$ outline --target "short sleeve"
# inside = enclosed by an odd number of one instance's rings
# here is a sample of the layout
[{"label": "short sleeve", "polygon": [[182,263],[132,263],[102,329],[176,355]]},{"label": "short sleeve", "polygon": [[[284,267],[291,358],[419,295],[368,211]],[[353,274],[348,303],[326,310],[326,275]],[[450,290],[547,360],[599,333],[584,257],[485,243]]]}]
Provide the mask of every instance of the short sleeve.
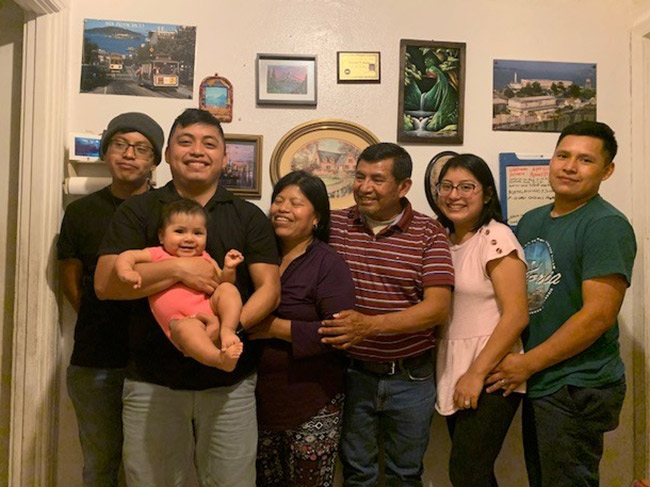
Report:
[{"label": "short sleeve", "polygon": [[514,251],[519,259],[526,264],[525,256],[521,246],[514,234],[509,227],[503,224],[493,221],[481,230],[483,233],[486,241],[485,246],[485,263],[499,259],[508,255]]},{"label": "short sleeve", "polygon": [[245,256],[247,264],[258,263],[265,263],[279,265],[279,260],[275,236],[269,220],[260,209],[250,203],[250,212],[248,222],[246,229],[246,243],[243,252]]},{"label": "short sleeve", "polygon": [[446,232],[438,222],[431,220],[425,238],[425,246],[423,252],[422,282],[424,287],[439,286],[454,286],[454,272],[448,238]]},{"label": "short sleeve", "polygon": [[587,229],[582,250],[582,279],[586,280],[616,274],[624,275],[629,287],[631,282],[633,265],[636,254],[636,241],[632,227],[624,217],[617,215],[611,215],[594,220]]}]

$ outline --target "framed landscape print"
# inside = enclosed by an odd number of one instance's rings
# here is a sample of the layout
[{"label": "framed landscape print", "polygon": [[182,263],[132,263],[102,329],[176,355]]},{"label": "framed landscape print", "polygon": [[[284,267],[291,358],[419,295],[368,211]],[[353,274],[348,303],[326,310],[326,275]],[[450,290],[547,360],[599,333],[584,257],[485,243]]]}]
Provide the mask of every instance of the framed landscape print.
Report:
[{"label": "framed landscape print", "polygon": [[397,141],[429,144],[461,144],[463,140],[463,120],[465,69],[465,43],[412,40],[400,40],[400,73]]},{"label": "framed landscape print", "polygon": [[296,105],[315,106],[317,102],[317,69],[316,56],[310,55],[292,55],[258,54],[256,61],[256,101],[258,105]]},{"label": "framed landscape print", "polygon": [[332,209],[340,209],[353,205],[352,185],[358,156],[368,146],[379,142],[376,136],[363,127],[348,121],[336,119],[321,119],[302,124],[289,131],[279,142],[272,153],[270,166],[271,178],[274,184],[283,176],[294,170],[304,170],[320,177],[325,182]]},{"label": "framed landscape print", "polygon": [[227,159],[227,163],[221,174],[220,184],[233,193],[241,197],[249,199],[261,199],[261,177],[262,135],[225,134]]},{"label": "framed landscape print", "polygon": [[221,122],[231,122],[233,111],[233,91],[232,84],[225,78],[219,76],[215,72],[215,76],[206,77],[201,83],[199,93],[199,108],[210,112]]}]

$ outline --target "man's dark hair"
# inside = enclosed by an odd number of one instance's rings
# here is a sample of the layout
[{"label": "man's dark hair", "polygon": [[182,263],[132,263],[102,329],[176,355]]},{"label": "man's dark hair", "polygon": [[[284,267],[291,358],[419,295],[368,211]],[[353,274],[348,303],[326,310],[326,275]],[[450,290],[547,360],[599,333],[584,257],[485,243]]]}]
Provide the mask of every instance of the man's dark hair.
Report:
[{"label": "man's dark hair", "polygon": [[159,231],[163,231],[171,222],[171,218],[175,215],[181,214],[186,215],[199,215],[203,216],[207,224],[208,216],[204,208],[196,201],[188,199],[180,199],[164,205],[161,212],[161,218],[159,227]]},{"label": "man's dark hair", "polygon": [[225,135],[220,123],[211,113],[205,110],[189,108],[177,117],[171,127],[168,139],[168,145],[171,141],[172,135],[177,127],[187,127],[191,125],[198,124],[210,125],[216,127],[224,144],[224,151],[225,149]]},{"label": "man's dark hair", "polygon": [[393,159],[392,175],[398,183],[412,176],[412,160],[407,151],[397,144],[384,142],[375,144],[368,147],[362,151],[357,160],[357,165],[362,161],[373,163],[388,159]]},{"label": "man's dark hair", "polygon": [[[459,168],[464,169],[469,172],[474,176],[481,186],[484,194],[490,197],[489,201],[484,204],[478,219],[472,230],[476,231],[484,225],[488,223],[493,219],[498,222],[504,223],[500,204],[493,176],[486,162],[481,158],[473,154],[460,154],[449,159],[442,168],[436,183],[442,181],[446,173],[453,168]],[[453,222],[449,220],[435,202],[433,208],[441,224],[454,233],[454,227]]]},{"label": "man's dark hair", "polygon": [[613,130],[605,123],[593,121],[579,121],[564,128],[559,137],[556,146],[557,147],[563,138],[569,135],[584,136],[588,136],[600,139],[603,145],[603,151],[605,154],[605,164],[611,163],[614,159],[616,155],[618,146]]},{"label": "man's dark hair", "polygon": [[329,239],[330,221],[330,205],[326,187],[322,179],[305,171],[294,171],[282,177],[276,184],[272,192],[271,202],[273,202],[278,194],[285,188],[289,186],[295,185],[299,187],[301,191],[313,206],[319,221],[313,232],[314,236],[323,242],[327,243]]}]

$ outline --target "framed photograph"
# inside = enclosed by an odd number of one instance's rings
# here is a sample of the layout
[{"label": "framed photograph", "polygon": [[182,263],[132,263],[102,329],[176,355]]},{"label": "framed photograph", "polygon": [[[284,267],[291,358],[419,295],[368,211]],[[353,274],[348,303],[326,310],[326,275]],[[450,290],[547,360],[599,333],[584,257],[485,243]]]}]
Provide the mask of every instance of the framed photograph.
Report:
[{"label": "framed photograph", "polygon": [[294,105],[315,106],[317,102],[317,65],[316,56],[308,55],[258,54],[256,60],[256,101],[258,105]]},{"label": "framed photograph", "polygon": [[284,135],[275,148],[271,157],[270,170],[273,185],[283,176],[294,170],[304,170],[318,176],[325,182],[332,209],[345,208],[354,204],[352,189],[357,159],[360,153],[368,146],[379,142],[376,136],[363,127],[348,121],[336,119],[320,119],[299,125]]},{"label": "framed photograph", "polygon": [[262,135],[225,134],[227,159],[227,165],[223,168],[220,180],[221,185],[238,196],[248,199],[261,199],[261,170],[262,148]]},{"label": "framed photograph", "polygon": [[465,72],[465,43],[411,40],[400,40],[400,76],[397,141],[438,145],[463,144],[463,119]]},{"label": "framed photograph", "polygon": [[567,126],[575,122],[585,120],[595,121],[597,116],[596,77],[598,66],[594,63],[551,62],[501,60],[493,60],[493,116],[492,129],[498,131],[560,132]]},{"label": "framed photograph", "polygon": [[431,159],[426,168],[424,184],[425,188],[425,193],[430,206],[433,210],[436,197],[436,190],[435,186],[442,168],[448,160],[454,156],[459,155],[453,151],[444,151],[437,154]]},{"label": "framed photograph", "polygon": [[221,122],[231,122],[233,110],[233,88],[231,83],[226,78],[218,76],[216,72],[215,75],[204,78],[200,85],[199,96],[199,108],[210,112]]},{"label": "framed photograph", "polygon": [[101,134],[85,133],[70,133],[69,160],[81,162],[96,162],[100,160],[101,144]]},{"label": "framed photograph", "polygon": [[337,51],[337,83],[380,83],[381,76],[380,65],[380,52]]}]

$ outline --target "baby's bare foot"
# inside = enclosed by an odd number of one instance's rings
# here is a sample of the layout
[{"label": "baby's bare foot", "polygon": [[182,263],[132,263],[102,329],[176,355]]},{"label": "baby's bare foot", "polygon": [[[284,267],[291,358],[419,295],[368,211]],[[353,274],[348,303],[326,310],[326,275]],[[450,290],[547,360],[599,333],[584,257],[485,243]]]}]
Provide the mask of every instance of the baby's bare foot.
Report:
[{"label": "baby's bare foot", "polygon": [[223,353],[223,360],[222,364],[220,368],[225,371],[229,372],[235,369],[235,367],[239,358],[243,352],[243,343],[239,342],[232,345],[226,349]]}]

